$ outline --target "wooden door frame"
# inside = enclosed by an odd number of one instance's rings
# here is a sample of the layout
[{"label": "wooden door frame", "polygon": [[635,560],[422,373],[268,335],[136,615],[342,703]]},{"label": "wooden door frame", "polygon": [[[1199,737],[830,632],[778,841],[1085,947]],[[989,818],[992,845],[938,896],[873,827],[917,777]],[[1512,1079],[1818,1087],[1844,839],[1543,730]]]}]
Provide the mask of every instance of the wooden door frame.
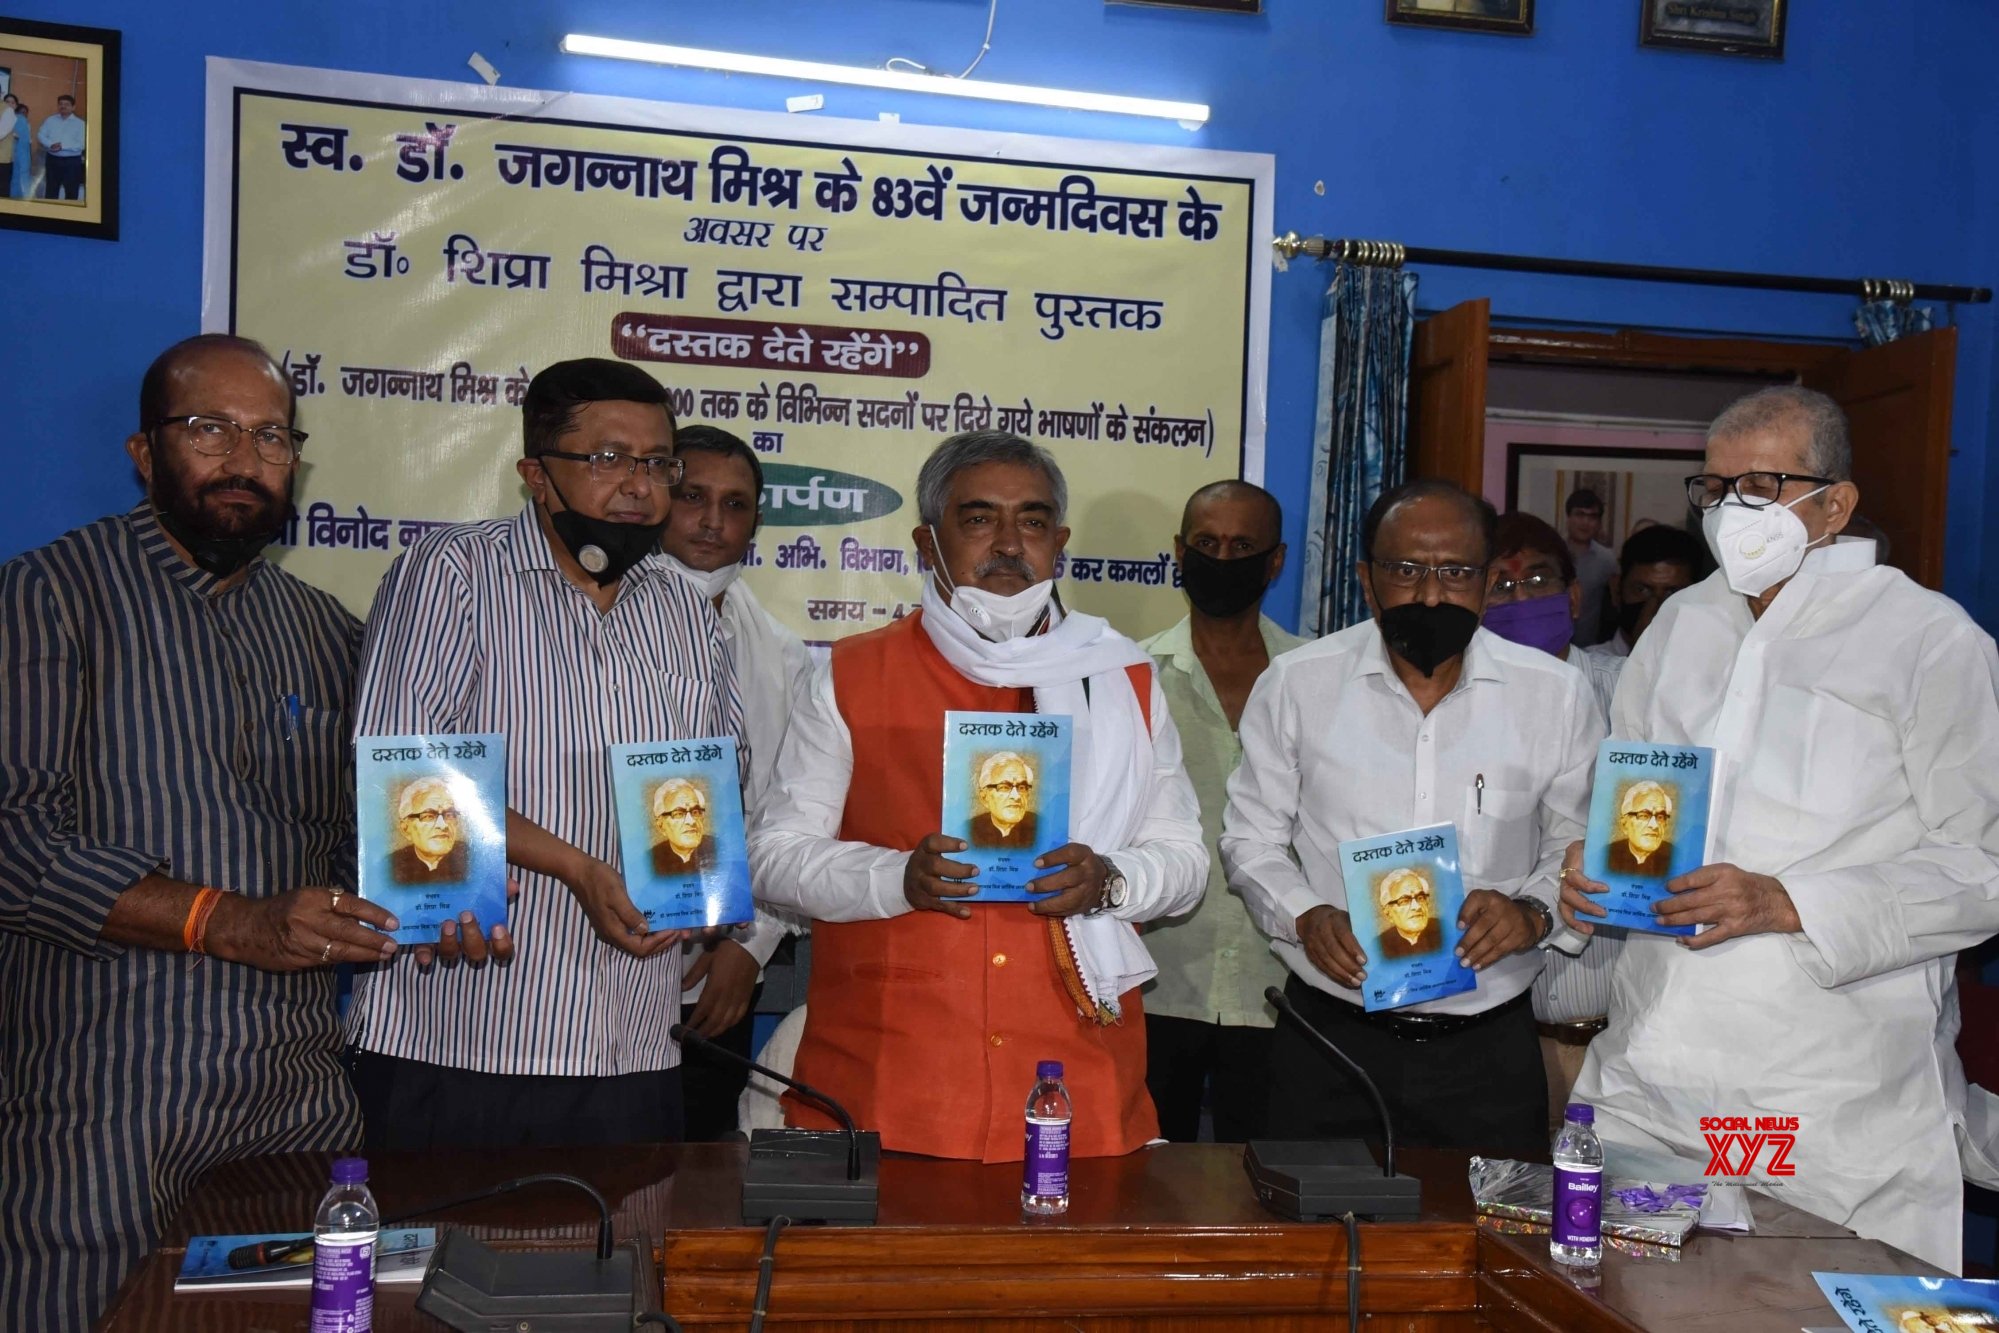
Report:
[{"label": "wooden door frame", "polygon": [[1774,380],[1795,380],[1807,370],[1845,355],[1853,349],[1835,344],[1790,342],[1733,337],[1678,336],[1632,329],[1604,332],[1493,326],[1488,337],[1488,359],[1495,363],[1534,364],[1669,372],[1767,376]]}]

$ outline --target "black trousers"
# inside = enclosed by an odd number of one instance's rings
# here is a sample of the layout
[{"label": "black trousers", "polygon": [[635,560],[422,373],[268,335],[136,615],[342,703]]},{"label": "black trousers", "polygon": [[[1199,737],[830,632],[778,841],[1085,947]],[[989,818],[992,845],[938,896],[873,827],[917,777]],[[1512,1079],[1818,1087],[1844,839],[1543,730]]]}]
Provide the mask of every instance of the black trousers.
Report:
[{"label": "black trousers", "polygon": [[1157,1110],[1163,1137],[1175,1142],[1198,1141],[1204,1089],[1209,1095],[1215,1141],[1235,1144],[1263,1137],[1270,1092],[1268,1059],[1272,1036],[1271,1029],[1220,1024],[1147,1013],[1147,1084]]},{"label": "black trousers", "polygon": [[51,154],[45,157],[44,198],[80,200],[85,182],[84,158],[80,156],[60,157]]},{"label": "black trousers", "polygon": [[[1293,976],[1284,991],[1299,1013],[1375,1079],[1394,1120],[1398,1145],[1462,1149],[1496,1157],[1532,1158],[1548,1152],[1546,1081],[1530,1004],[1514,1003],[1453,1034],[1425,1041],[1410,1040],[1363,1020],[1359,1007],[1337,1000]],[[1272,1139],[1380,1138],[1379,1120],[1370,1098],[1350,1073],[1293,1024],[1279,1021],[1270,1053],[1272,1072],[1268,1133]]]},{"label": "black trousers", "polygon": [[532,1146],[576,1146],[679,1141],[682,1127],[681,1077],[679,1068],[605,1077],[487,1074],[356,1050],[350,1053],[350,1073],[364,1116],[364,1141],[369,1151],[415,1151]]},{"label": "black trousers", "polygon": [[[738,1130],[739,1100],[750,1078],[746,1068],[712,1055],[695,1046],[682,1047],[682,1090],[685,1113],[685,1139],[689,1142],[710,1142],[722,1140]],[[749,1008],[740,1021],[710,1040],[716,1045],[746,1058],[750,1057],[757,1005],[764,988],[760,981],[753,993]],[[682,1022],[690,1020],[695,1004],[682,1004]]]}]

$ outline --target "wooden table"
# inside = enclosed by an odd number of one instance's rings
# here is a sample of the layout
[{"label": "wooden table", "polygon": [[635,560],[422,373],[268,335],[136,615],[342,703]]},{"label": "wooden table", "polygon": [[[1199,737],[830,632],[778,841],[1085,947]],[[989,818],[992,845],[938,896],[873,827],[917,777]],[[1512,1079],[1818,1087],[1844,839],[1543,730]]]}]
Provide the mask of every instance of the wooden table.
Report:
[{"label": "wooden table", "polygon": [[[1023,1221],[1018,1210],[1019,1167],[893,1157],[882,1162],[879,1224],[871,1228],[792,1227],[780,1236],[768,1326],[788,1330],[933,1330],[1344,1329],[1347,1256],[1342,1226],[1286,1222],[1253,1199],[1235,1145],[1164,1145],[1125,1157],[1075,1162],[1071,1211],[1063,1219]],[[1545,1237],[1505,1234],[1474,1222],[1463,1154],[1405,1150],[1397,1165],[1424,1180],[1425,1215],[1413,1224],[1363,1224],[1361,1302],[1368,1328],[1419,1333],[1491,1328],[1511,1333],[1794,1333],[1802,1325],[1836,1323],[1809,1276],[1814,1269],[1891,1274],[1935,1271],[1892,1248],[1758,1196],[1758,1236],[1697,1235],[1676,1261],[1611,1252],[1588,1286],[1548,1259]],[[371,1183],[386,1215],[532,1171],[565,1170],[592,1180],[612,1202],[618,1236],[646,1235],[660,1247],[667,1309],[687,1327],[747,1327],[763,1230],[741,1226],[739,1203],[744,1150],[740,1145],[658,1145],[633,1148],[374,1158]],[[307,1328],[304,1292],[171,1294],[189,1235],[303,1230],[325,1185],[328,1157],[298,1154],[220,1167],[202,1182],[158,1250],[128,1279],[103,1327],[112,1330],[190,1329],[274,1333]],[[444,1218],[497,1245],[589,1247],[595,1208],[581,1196],[551,1187],[461,1209]],[[378,1290],[375,1328],[385,1331],[442,1327],[413,1310],[414,1286]]]}]

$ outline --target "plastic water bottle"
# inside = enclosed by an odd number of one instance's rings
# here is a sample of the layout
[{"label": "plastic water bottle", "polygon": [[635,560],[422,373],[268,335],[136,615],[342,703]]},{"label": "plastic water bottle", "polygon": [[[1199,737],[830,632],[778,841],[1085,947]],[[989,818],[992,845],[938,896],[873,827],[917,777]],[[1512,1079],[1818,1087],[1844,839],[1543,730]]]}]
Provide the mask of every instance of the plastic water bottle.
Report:
[{"label": "plastic water bottle", "polygon": [[1601,1142],[1594,1129],[1594,1110],[1587,1104],[1571,1103],[1566,1108],[1564,1125],[1554,1142],[1552,1153],[1554,1168],[1552,1232],[1549,1254],[1557,1262],[1578,1267],[1596,1267],[1602,1256],[1601,1221],[1603,1154]]},{"label": "plastic water bottle", "polygon": [[1037,1067],[1037,1081],[1027,1100],[1025,1110],[1025,1141],[1022,1207],[1025,1214],[1045,1216],[1065,1213],[1069,1205],[1069,1163],[1072,1102],[1062,1081],[1063,1067],[1059,1061],[1040,1061]]},{"label": "plastic water bottle", "polygon": [[330,1188],[322,1199],[314,1220],[315,1241],[309,1329],[314,1333],[371,1333],[376,1245],[379,1232],[379,1209],[367,1185],[367,1162],[351,1156],[334,1161]]}]

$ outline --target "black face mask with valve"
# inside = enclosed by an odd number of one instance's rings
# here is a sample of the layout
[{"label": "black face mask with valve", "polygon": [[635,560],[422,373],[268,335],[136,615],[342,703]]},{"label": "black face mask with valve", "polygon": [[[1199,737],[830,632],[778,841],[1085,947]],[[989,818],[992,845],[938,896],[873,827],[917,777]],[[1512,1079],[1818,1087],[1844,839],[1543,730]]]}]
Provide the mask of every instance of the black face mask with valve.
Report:
[{"label": "black face mask with valve", "polygon": [[1380,631],[1388,649],[1428,678],[1433,676],[1435,668],[1464,652],[1479,625],[1479,615],[1467,608],[1446,601],[1433,606],[1418,602],[1409,602],[1381,610],[1377,618]]},{"label": "black face mask with valve", "polygon": [[617,582],[624,574],[657,548],[668,520],[653,524],[622,523],[586,515],[573,509],[544,468],[550,489],[565,506],[561,512],[550,511],[549,518],[556,533],[580,566],[601,587]]},{"label": "black face mask with valve", "polygon": [[1180,558],[1182,586],[1192,606],[1204,615],[1216,619],[1232,619],[1256,604],[1268,585],[1269,558],[1275,547],[1260,553],[1224,560],[1186,546]]}]

